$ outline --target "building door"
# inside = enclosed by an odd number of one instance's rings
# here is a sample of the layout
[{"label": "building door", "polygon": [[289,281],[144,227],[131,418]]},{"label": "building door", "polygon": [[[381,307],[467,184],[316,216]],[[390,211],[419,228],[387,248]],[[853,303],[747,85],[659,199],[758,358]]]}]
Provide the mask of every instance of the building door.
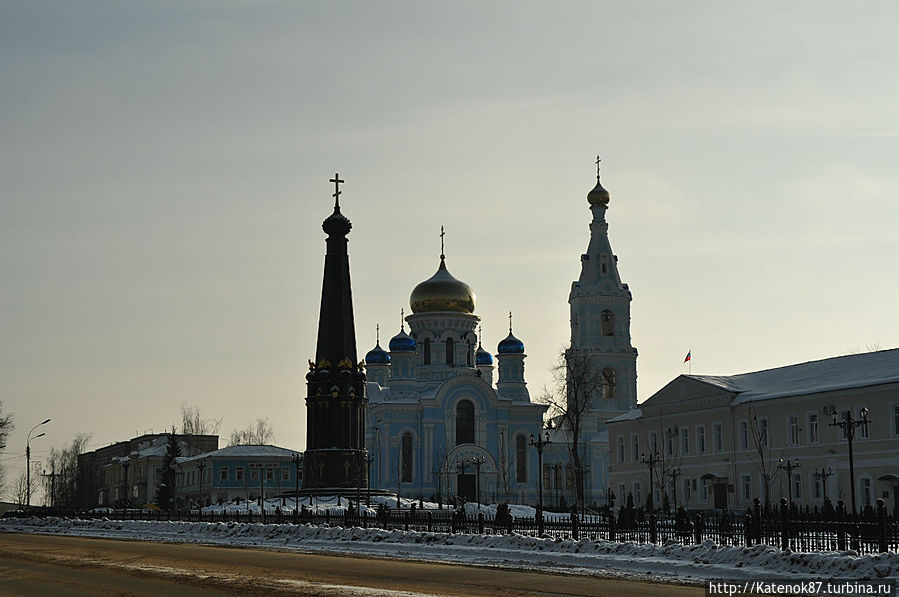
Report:
[{"label": "building door", "polygon": [[714,499],[714,508],[723,510],[727,508],[727,483],[716,483],[713,485]]},{"label": "building door", "polygon": [[463,499],[466,501],[475,501],[475,474],[459,474],[457,477],[457,493],[458,497]]}]

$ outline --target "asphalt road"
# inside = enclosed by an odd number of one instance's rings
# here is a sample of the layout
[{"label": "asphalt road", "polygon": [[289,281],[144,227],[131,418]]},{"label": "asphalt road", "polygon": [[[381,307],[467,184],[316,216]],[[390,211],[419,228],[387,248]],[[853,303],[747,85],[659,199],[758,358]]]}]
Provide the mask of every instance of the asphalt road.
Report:
[{"label": "asphalt road", "polygon": [[556,596],[563,595],[615,597],[683,597],[704,595],[702,587],[687,587],[482,567],[475,567],[257,549],[229,548],[191,544],[171,544],[62,536],[0,533],[0,596],[218,596],[291,595],[339,597],[410,597],[443,595],[462,596]]}]

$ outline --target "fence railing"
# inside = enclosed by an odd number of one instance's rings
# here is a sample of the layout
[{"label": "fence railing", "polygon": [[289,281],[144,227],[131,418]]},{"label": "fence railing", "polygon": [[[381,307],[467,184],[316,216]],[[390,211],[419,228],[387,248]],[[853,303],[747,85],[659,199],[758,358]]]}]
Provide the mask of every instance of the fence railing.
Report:
[{"label": "fence railing", "polygon": [[744,514],[726,513],[705,514],[680,512],[674,516],[648,514],[635,510],[621,510],[617,516],[610,511],[581,518],[577,514],[528,517],[468,515],[462,510],[392,509],[382,505],[376,513],[356,512],[347,508],[339,514],[317,512],[303,507],[297,512],[254,513],[244,510],[210,512],[192,511],[124,510],[78,513],[43,510],[28,512],[9,512],[4,516],[61,515],[89,519],[296,524],[350,528],[354,527],[451,533],[514,534],[578,540],[583,539],[623,542],[697,544],[709,540],[721,545],[751,545],[763,544],[802,552],[852,549],[860,553],[899,551],[899,522],[887,513],[880,498],[876,508],[866,515],[854,516],[846,512],[841,503],[832,513],[799,513],[791,510],[783,499],[779,508],[762,509],[758,502]]}]

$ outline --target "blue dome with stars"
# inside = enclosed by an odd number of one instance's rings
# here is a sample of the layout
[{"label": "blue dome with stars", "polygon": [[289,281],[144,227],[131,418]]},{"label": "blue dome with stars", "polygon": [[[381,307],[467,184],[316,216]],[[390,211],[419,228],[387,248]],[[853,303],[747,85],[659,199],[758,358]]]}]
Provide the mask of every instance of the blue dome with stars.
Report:
[{"label": "blue dome with stars", "polygon": [[488,351],[484,350],[480,343],[476,352],[476,366],[492,366],[494,361],[493,357]]},{"label": "blue dome with stars", "polygon": [[400,332],[389,341],[389,348],[390,352],[414,352],[416,349],[416,342],[412,337],[405,333],[403,328]]},{"label": "blue dome with stars", "polygon": [[513,336],[510,330],[509,335],[498,344],[498,354],[524,354],[524,345],[522,341]]},{"label": "blue dome with stars", "polygon": [[365,359],[365,363],[371,365],[382,365],[389,364],[391,360],[390,356],[378,343],[373,349],[366,354]]}]

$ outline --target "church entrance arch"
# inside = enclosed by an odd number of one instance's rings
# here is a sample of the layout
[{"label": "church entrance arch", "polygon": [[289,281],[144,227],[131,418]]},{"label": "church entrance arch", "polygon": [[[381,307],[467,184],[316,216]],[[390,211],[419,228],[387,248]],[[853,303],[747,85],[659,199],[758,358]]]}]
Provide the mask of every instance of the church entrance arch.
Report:
[{"label": "church entrance arch", "polygon": [[452,450],[447,457],[445,470],[449,478],[454,480],[455,487],[449,487],[450,491],[454,491],[456,499],[473,502],[479,501],[478,491],[480,491],[480,499],[482,503],[493,496],[496,486],[498,469],[493,455],[485,449],[475,445],[461,445]]}]

